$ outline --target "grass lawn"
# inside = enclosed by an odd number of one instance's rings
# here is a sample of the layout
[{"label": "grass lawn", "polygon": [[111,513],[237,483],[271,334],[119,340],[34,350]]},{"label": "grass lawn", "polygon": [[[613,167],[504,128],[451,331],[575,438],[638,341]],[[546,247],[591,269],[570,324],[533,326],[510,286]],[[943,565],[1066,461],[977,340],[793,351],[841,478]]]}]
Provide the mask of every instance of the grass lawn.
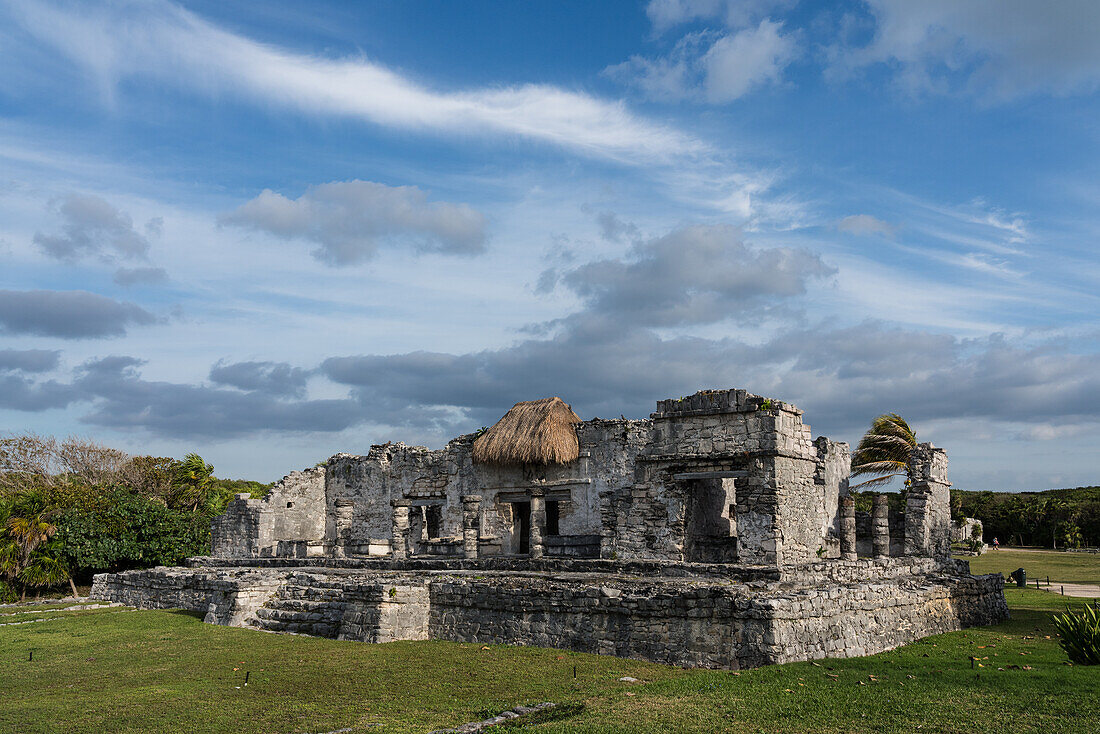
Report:
[{"label": "grass lawn", "polygon": [[[551,700],[562,705],[555,715],[514,728],[564,732],[700,731],[765,732],[927,731],[932,732],[1100,732],[1100,667],[1068,666],[1050,624],[1050,612],[1062,610],[1067,600],[1043,591],[1008,589],[1014,619],[1001,625],[936,636],[897,650],[865,658],[791,664],[735,673],[680,669],[648,663],[543,649],[435,642],[404,642],[376,645],[272,634],[203,624],[193,615],[177,612],[106,609],[61,613],[62,619],[0,628],[0,732],[323,732],[350,727],[352,731],[419,732],[483,718],[517,704]],[[618,681],[623,675],[642,679],[641,685]],[[979,657],[981,667],[971,668],[971,656]]]},{"label": "grass lawn", "polygon": [[1029,583],[1033,585],[1036,578],[1044,582],[1048,575],[1053,585],[1057,582],[1095,584],[1100,584],[1100,554],[1080,553],[1069,553],[1053,551],[1025,551],[1005,549],[987,551],[983,556],[964,558],[970,562],[972,573],[981,574],[1000,572],[1007,578],[1008,574],[1021,567],[1025,569]]}]

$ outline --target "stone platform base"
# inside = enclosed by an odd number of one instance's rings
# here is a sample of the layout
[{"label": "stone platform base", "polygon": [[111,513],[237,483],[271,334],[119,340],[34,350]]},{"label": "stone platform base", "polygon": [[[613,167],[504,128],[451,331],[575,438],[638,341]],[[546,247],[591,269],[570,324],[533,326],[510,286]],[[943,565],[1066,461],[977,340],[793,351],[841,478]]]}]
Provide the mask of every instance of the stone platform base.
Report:
[{"label": "stone platform base", "polygon": [[702,565],[694,575],[691,564],[680,564],[664,573],[633,574],[630,568],[572,562],[556,570],[542,562],[536,570],[485,568],[440,569],[371,563],[370,568],[264,564],[162,568],[96,575],[91,597],[143,608],[181,608],[204,613],[206,622],[370,642],[433,639],[481,643],[534,645],[621,656],[689,667],[740,669],[790,661],[870,655],[933,634],[1001,621],[1008,616],[1000,575],[970,576],[964,562],[934,563],[924,557],[825,562],[763,574],[750,571],[724,575]]}]

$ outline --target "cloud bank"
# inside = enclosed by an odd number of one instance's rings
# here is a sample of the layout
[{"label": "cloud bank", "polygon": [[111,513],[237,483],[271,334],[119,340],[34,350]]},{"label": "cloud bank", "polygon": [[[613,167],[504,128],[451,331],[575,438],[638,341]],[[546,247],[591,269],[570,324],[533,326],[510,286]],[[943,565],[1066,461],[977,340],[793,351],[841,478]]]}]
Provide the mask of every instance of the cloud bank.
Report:
[{"label": "cloud bank", "polygon": [[0,290],[0,333],[59,337],[63,339],[80,339],[125,336],[128,327],[153,324],[156,319],[152,314],[134,303],[122,302],[100,295],[81,290],[69,291],[35,290],[27,291]]}]

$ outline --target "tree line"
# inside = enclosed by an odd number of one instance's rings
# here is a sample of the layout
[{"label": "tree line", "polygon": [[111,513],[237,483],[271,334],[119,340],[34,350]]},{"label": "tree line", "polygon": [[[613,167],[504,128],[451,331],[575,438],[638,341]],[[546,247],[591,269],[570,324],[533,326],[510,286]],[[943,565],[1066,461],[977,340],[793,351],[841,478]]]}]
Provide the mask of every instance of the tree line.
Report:
[{"label": "tree line", "polygon": [[270,486],[251,481],[217,479],[212,466],[193,453],[180,460],[168,457],[136,456],[74,436],[63,440],[29,433],[0,438],[0,603],[68,583],[75,595],[77,582],[87,583],[95,573],[180,563],[186,557],[204,553],[209,545],[210,523],[239,491],[262,497]]},{"label": "tree line", "polygon": [[1003,544],[1059,548],[1100,547],[1100,487],[1091,486],[1038,492],[1011,493],[1003,492],[952,490],[953,502],[962,514],[982,520],[984,540],[989,543],[995,537]]}]

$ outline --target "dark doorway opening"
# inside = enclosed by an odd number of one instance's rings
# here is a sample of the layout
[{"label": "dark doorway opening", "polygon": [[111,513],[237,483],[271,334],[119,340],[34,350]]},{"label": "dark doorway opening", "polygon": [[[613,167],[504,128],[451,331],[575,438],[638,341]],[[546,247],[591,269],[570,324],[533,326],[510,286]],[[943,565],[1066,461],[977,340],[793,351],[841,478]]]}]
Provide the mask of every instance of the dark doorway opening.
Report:
[{"label": "dark doorway opening", "polygon": [[530,551],[530,537],[531,507],[530,502],[516,502],[512,503],[513,515],[513,530],[514,538],[519,541],[514,544],[517,553],[522,554],[528,554]]},{"label": "dark doorway opening", "polygon": [[560,505],[559,501],[548,500],[545,504],[545,513],[546,517],[545,532],[546,535],[560,535],[559,529]]},{"label": "dark doorway opening", "polygon": [[443,513],[443,507],[440,505],[429,505],[425,507],[425,516],[427,536],[430,539],[437,539],[442,537]]}]

